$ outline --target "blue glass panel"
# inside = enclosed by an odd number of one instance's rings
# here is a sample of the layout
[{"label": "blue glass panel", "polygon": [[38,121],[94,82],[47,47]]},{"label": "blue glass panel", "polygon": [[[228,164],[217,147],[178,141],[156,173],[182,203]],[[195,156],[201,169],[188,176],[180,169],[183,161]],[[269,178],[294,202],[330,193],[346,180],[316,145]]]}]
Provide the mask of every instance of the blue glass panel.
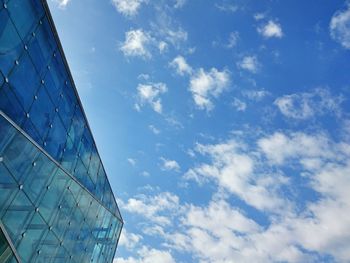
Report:
[{"label": "blue glass panel", "polygon": [[58,248],[60,248],[60,242],[53,232],[54,231],[47,231],[47,233],[40,244],[39,245],[37,251],[40,253],[36,253],[35,258],[32,259],[33,262],[52,262],[52,258],[55,258]]},{"label": "blue glass panel", "polygon": [[15,64],[15,60],[18,59],[23,50],[23,45],[12,22],[9,18],[8,13],[6,9],[2,9],[0,12],[0,69],[4,76],[8,76],[9,73]]},{"label": "blue glass panel", "polygon": [[92,139],[91,135],[88,129],[85,129],[81,142],[78,149],[79,149],[79,155],[81,159],[86,167],[89,167],[91,152],[93,142]]},{"label": "blue glass panel", "polygon": [[28,0],[11,0],[7,5],[11,17],[20,35],[25,42],[27,41],[31,33],[34,32],[35,28],[37,25],[39,20],[43,13],[43,10],[40,5],[37,4],[36,1]]},{"label": "blue glass panel", "polygon": [[4,165],[0,161],[0,193],[1,191],[0,198],[0,218],[2,215],[6,210],[8,206],[12,201],[19,188],[13,177],[12,177],[10,173]]},{"label": "blue glass panel", "polygon": [[36,142],[40,144],[44,143],[43,142],[43,139],[41,135],[38,132],[31,119],[32,118],[26,118],[23,125],[22,124],[22,129],[25,130],[28,135]]},{"label": "blue glass panel", "polygon": [[68,137],[66,143],[63,153],[63,156],[61,162],[62,167],[72,174],[76,164],[77,158],[78,158],[76,154],[76,149],[74,148],[72,140]]},{"label": "blue glass panel", "polygon": [[59,107],[58,105],[59,110],[59,114],[67,131],[69,131],[70,126],[72,122],[73,114],[74,116],[75,106],[76,104],[70,99],[67,93],[67,89],[63,89],[61,95],[60,94]]},{"label": "blue glass panel", "polygon": [[19,64],[15,66],[13,70],[9,76],[10,85],[24,109],[27,113],[32,102],[33,102],[36,91],[39,87],[40,79],[34,68],[34,66],[30,59],[30,58],[27,52],[24,52],[19,60]]},{"label": "blue glass panel", "polygon": [[7,83],[5,83],[0,90],[0,109],[13,120],[19,125],[21,125],[25,119],[25,112],[18,100],[12,91]]},{"label": "blue glass panel", "polygon": [[22,234],[28,226],[34,213],[34,208],[29,200],[23,191],[18,191],[16,196],[12,202],[7,209],[6,213],[3,215],[1,220],[5,227],[10,237],[14,244],[19,240]]},{"label": "blue glass panel", "polygon": [[70,138],[72,139],[74,147],[78,149],[78,147],[81,141],[82,136],[84,132],[84,127],[85,125],[83,119],[83,115],[79,107],[76,107],[76,108],[71,126],[69,132]]},{"label": "blue glass panel", "polygon": [[[32,164],[32,168],[28,172],[25,179],[24,184],[24,189],[27,195],[33,203],[34,205],[38,206],[37,202],[39,197],[39,196],[43,194],[44,190],[48,185],[53,176],[54,170],[56,169],[56,165],[48,159],[48,157],[43,154],[39,154],[39,155]],[[44,200],[47,201],[49,200]]]},{"label": "blue glass panel", "polygon": [[55,68],[51,65],[49,67],[48,65],[48,70],[46,73],[44,80],[45,86],[53,102],[54,101],[56,105],[61,91],[61,87],[62,88],[60,79],[56,72]]},{"label": "blue glass panel", "polygon": [[41,86],[38,91],[35,95],[35,98],[31,108],[30,109],[29,114],[30,112],[30,117],[38,132],[43,141],[45,139],[45,135],[48,133],[49,129],[53,129],[53,119],[55,111],[55,108],[44,87],[42,86]]},{"label": "blue glass panel", "polygon": [[55,48],[54,44],[49,42],[50,37],[45,24],[47,23],[46,19],[39,21],[39,25],[36,30],[32,35],[32,37],[28,45],[28,50],[36,69],[40,76],[44,75],[48,69],[47,67],[50,63],[54,48]]},{"label": "blue glass panel", "polygon": [[27,172],[32,166],[33,161],[38,154],[38,149],[34,148],[32,145],[28,144],[28,140],[24,138],[21,134],[17,134],[13,138],[11,144],[8,145],[4,151],[3,156],[3,161],[17,181],[18,183],[23,184],[23,179]]},{"label": "blue glass panel", "polygon": [[55,214],[59,212],[59,204],[63,195],[69,180],[65,174],[61,171],[59,169],[53,177],[53,180],[46,186],[46,190],[44,193],[43,197],[39,206],[40,210],[40,212],[45,220],[48,222],[51,222],[51,218],[55,216]]},{"label": "blue glass panel", "polygon": [[59,117],[57,113],[54,118],[53,124],[53,128],[49,130],[48,136],[47,137],[45,141],[47,143],[44,145],[44,149],[56,160],[59,160],[63,152],[64,147],[66,142],[67,134]]}]

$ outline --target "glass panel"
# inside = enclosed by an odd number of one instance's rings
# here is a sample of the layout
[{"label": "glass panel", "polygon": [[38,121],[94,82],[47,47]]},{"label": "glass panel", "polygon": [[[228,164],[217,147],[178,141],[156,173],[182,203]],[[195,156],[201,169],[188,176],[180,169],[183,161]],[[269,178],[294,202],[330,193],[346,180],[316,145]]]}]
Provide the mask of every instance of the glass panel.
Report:
[{"label": "glass panel", "polygon": [[37,159],[32,163],[32,167],[28,173],[27,172],[26,178],[24,182],[24,189],[26,193],[31,200],[35,205],[39,205],[37,203],[39,196],[43,194],[44,190],[48,185],[50,179],[52,179],[54,170],[56,167],[56,165],[48,159],[48,157],[41,153]]},{"label": "glass panel", "polygon": [[42,86],[41,85],[38,92],[35,96],[35,98],[32,106],[30,110],[30,117],[38,132],[42,139],[42,142],[45,138],[45,136],[50,128],[54,128],[52,124],[55,111],[55,108],[50,99],[44,87]]},{"label": "glass panel", "polygon": [[15,60],[18,59],[23,50],[23,45],[12,22],[9,18],[8,13],[6,9],[2,9],[0,12],[0,69],[4,76],[8,76],[9,73],[15,64]]},{"label": "glass panel", "polygon": [[59,212],[59,205],[62,197],[66,189],[66,187],[69,181],[69,178],[61,171],[59,169],[53,177],[53,179],[50,184],[47,185],[45,194],[44,195],[39,206],[41,214],[46,221],[50,223],[52,217],[56,215],[55,214]]},{"label": "glass panel", "polygon": [[13,177],[11,175],[5,166],[0,162],[0,193],[1,191],[0,198],[0,218],[5,211],[6,213],[6,210],[8,206],[12,201],[19,188]]},{"label": "glass panel", "polygon": [[8,208],[6,212],[1,219],[10,237],[15,245],[18,238],[19,240],[22,234],[28,226],[29,223],[34,212],[34,208],[26,196],[23,191],[18,191],[17,195]]},{"label": "glass panel", "polygon": [[19,125],[20,125],[24,122],[25,118],[25,112],[18,100],[14,94],[10,89],[9,85],[6,82],[0,89],[0,109],[14,121]]},{"label": "glass panel", "polygon": [[34,96],[39,86],[40,81],[39,77],[36,72],[27,52],[24,52],[19,61],[19,65],[15,66],[9,77],[10,85],[24,109],[27,113],[34,99]]},{"label": "glass panel", "polygon": [[57,113],[54,118],[53,124],[53,128],[49,130],[48,136],[47,137],[45,141],[46,143],[44,146],[45,149],[55,160],[59,160],[63,152],[66,142],[67,134],[59,117]]},{"label": "glass panel", "polygon": [[35,33],[32,38],[28,44],[29,52],[36,69],[40,76],[44,75],[48,69],[47,66],[49,65],[55,46],[52,40],[51,32],[48,31],[48,27],[49,27],[47,19],[41,19]]},{"label": "glass panel", "polygon": [[38,154],[38,150],[28,143],[28,140],[24,138],[21,134],[17,134],[12,140],[11,144],[9,144],[4,152],[3,157],[3,161],[17,181],[18,183],[23,184],[23,178],[31,167],[33,161]]},{"label": "glass panel", "polygon": [[75,109],[75,104],[69,97],[66,91],[66,89],[64,89],[61,94],[58,109],[59,107],[59,114],[67,131],[69,130],[71,124]]},{"label": "glass panel", "polygon": [[61,163],[62,167],[72,174],[73,174],[73,170],[75,167],[77,159],[76,153],[76,149],[74,148],[72,140],[68,137],[66,143],[63,153],[63,155]]},{"label": "glass panel", "polygon": [[19,33],[22,38],[26,42],[29,37],[29,34],[33,32],[37,24],[39,19],[43,13],[41,6],[36,3],[38,1],[26,0],[11,0],[7,5],[11,17]]},{"label": "glass panel", "polygon": [[46,224],[42,219],[39,214],[40,213],[35,213],[27,227],[26,226],[25,232],[22,233],[19,243],[16,248],[22,261],[25,262],[31,262],[32,257],[33,257],[39,252],[38,247],[40,243],[40,242],[48,228]]}]

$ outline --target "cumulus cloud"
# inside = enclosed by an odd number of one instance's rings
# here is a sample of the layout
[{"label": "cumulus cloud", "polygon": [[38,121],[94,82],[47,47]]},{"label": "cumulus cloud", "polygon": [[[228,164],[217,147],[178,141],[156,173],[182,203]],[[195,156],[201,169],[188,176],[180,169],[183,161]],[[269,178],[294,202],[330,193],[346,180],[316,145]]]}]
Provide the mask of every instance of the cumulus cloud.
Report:
[{"label": "cumulus cloud", "polygon": [[228,88],[230,83],[230,75],[229,71],[225,69],[221,71],[215,68],[212,68],[208,71],[206,71],[202,68],[198,69],[191,77],[190,82],[190,90],[192,94],[194,101],[196,105],[199,109],[205,109],[208,111],[212,110],[214,106],[212,100],[213,98],[217,98],[220,94]]},{"label": "cumulus cloud", "polygon": [[258,70],[260,65],[256,56],[246,56],[236,65],[242,69],[249,71],[253,73],[256,73]]},{"label": "cumulus cloud", "polygon": [[254,177],[255,173],[259,170],[258,163],[253,156],[249,155],[249,151],[245,152],[244,145],[232,140],[224,143],[211,145],[204,145],[198,144],[195,150],[202,155],[208,156],[211,161],[210,163],[204,163],[200,164],[195,167],[188,170],[185,175],[185,179],[194,180],[201,184],[212,181],[216,182],[219,186],[225,188],[231,193],[237,196],[248,204],[260,210],[265,210],[276,211],[282,208],[286,209],[288,203],[278,196],[278,187],[286,182],[286,178],[279,176],[275,176],[261,172],[260,177]]},{"label": "cumulus cloud", "polygon": [[[349,244],[350,238],[350,194],[348,190],[350,185],[350,145],[343,141],[335,141],[325,133],[277,132],[260,136],[251,147],[233,139],[221,143],[205,145],[197,144],[192,155],[204,155],[203,161],[190,169],[187,179],[193,179],[198,182],[211,184],[216,181],[218,193],[207,203],[199,205],[182,203],[177,196],[166,192],[153,195],[139,196],[129,199],[127,203],[122,203],[122,208],[146,218],[154,224],[141,225],[145,234],[158,238],[163,247],[167,247],[180,253],[189,253],[193,261],[217,263],[228,262],[322,262],[329,258],[336,262],[350,262]],[[237,199],[232,199],[230,195],[220,192],[221,186],[240,200],[256,208],[264,216],[257,216],[256,212],[237,204]],[[278,190],[282,186],[293,189],[292,195]],[[298,189],[307,193],[295,191],[298,182],[303,186]],[[311,191],[315,192],[316,198],[309,198]],[[158,219],[161,215],[166,219]],[[132,258],[128,260],[143,260]]]},{"label": "cumulus cloud", "polygon": [[160,158],[162,162],[162,170],[169,171],[173,170],[175,171],[179,171],[180,169],[180,165],[174,160],[170,160],[163,157]]},{"label": "cumulus cloud", "polygon": [[273,38],[273,37],[277,38],[281,38],[283,37],[283,33],[282,28],[280,24],[271,20],[268,21],[268,22],[262,25],[257,29],[260,34],[266,38]]},{"label": "cumulus cloud", "polygon": [[167,92],[167,88],[166,84],[162,83],[149,83],[147,84],[139,84],[137,88],[137,97],[138,103],[135,104],[135,108],[138,110],[141,110],[141,107],[147,104],[151,106],[154,111],[158,113],[162,113],[162,105],[160,95]]},{"label": "cumulus cloud", "polygon": [[139,9],[140,8],[142,3],[147,2],[144,0],[112,0],[112,2],[114,5],[117,11],[124,15],[129,17],[133,16],[137,14]]},{"label": "cumulus cloud", "polygon": [[182,76],[186,74],[189,74],[189,76],[192,72],[192,67],[188,64],[183,56],[176,56],[169,64],[170,66],[176,70],[177,74],[181,75]]},{"label": "cumulus cloud", "polygon": [[322,115],[326,113],[331,113],[335,115],[339,115],[341,111],[340,106],[343,100],[343,96],[332,96],[328,90],[323,88],[319,88],[309,92],[299,93],[287,95],[281,97],[276,99],[274,103],[279,109],[282,114],[287,117],[295,119],[304,120],[308,119],[316,115]]},{"label": "cumulus cloud", "polygon": [[175,213],[179,206],[179,200],[178,196],[168,192],[162,192],[155,196],[149,196],[141,195],[134,198],[130,198],[125,204],[123,201],[120,201],[120,204],[123,209],[129,212],[138,214],[146,218],[152,222],[162,225],[168,225],[171,223],[171,219],[168,213]]},{"label": "cumulus cloud", "polygon": [[139,243],[142,239],[142,236],[140,235],[129,232],[124,228],[121,234],[118,245],[119,246],[125,247],[126,249],[131,250],[135,248]]},{"label": "cumulus cloud", "polygon": [[135,57],[139,56],[145,59],[152,57],[148,47],[152,40],[152,39],[149,34],[139,29],[136,30],[131,30],[125,33],[125,39],[124,43],[121,44],[120,49],[126,57],[127,56]]},{"label": "cumulus cloud", "polygon": [[330,22],[330,33],[332,38],[339,43],[346,49],[350,49],[350,5],[348,2],[347,7],[347,9],[337,11],[333,16]]}]

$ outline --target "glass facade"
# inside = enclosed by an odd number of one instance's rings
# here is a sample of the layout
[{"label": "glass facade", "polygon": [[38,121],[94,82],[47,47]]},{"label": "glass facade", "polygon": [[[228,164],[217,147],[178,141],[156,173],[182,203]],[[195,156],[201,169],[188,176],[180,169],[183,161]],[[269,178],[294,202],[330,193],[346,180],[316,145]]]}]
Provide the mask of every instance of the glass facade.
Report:
[{"label": "glass facade", "polygon": [[15,249],[16,261],[27,262],[112,262],[123,223],[122,219],[93,138],[76,90],[45,0],[0,0],[0,188],[0,220]]}]

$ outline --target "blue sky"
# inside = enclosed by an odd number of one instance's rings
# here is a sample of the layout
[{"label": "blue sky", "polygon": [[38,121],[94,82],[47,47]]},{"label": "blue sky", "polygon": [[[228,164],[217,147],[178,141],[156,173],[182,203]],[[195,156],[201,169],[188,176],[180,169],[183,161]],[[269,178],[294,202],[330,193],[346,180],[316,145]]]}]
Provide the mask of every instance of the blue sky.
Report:
[{"label": "blue sky", "polygon": [[350,2],[342,0],[307,1],[285,0],[254,1],[240,0],[51,0],[49,3],[60,38],[99,150],[124,219],[125,225],[114,263],[156,262],[350,262],[350,118],[349,114],[350,72]]}]

